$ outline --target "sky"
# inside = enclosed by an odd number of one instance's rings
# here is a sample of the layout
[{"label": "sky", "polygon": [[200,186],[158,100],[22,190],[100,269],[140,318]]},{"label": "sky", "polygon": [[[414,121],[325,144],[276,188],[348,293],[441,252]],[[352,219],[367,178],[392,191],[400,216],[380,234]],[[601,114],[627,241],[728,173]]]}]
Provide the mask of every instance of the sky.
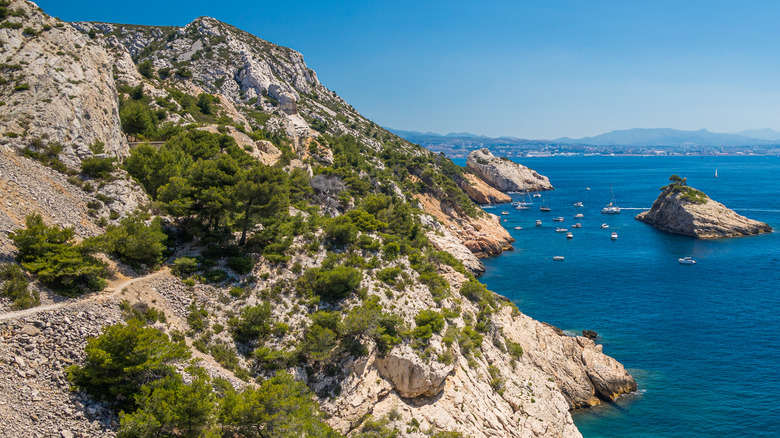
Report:
[{"label": "sky", "polygon": [[67,21],[101,21],[121,23],[183,26],[199,16],[212,16],[274,43],[298,50],[323,83],[368,118],[385,127],[438,133],[467,132],[484,135],[544,139],[590,136],[617,129],[644,128],[706,129],[716,132],[736,132],[747,129],[768,128],[780,130],[780,32],[777,24],[780,1],[550,0],[418,1],[396,0],[374,1],[209,1],[193,0],[112,2],[104,0],[40,0],[36,3],[51,15]]}]

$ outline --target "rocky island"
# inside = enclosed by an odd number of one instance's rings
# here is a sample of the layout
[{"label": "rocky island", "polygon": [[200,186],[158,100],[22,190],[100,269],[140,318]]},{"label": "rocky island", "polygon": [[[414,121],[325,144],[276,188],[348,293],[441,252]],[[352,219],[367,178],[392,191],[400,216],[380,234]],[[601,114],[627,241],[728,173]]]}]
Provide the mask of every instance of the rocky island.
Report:
[{"label": "rocky island", "polygon": [[[9,0],[0,5],[0,139],[0,315],[0,432],[9,437],[250,436],[398,437],[580,437],[569,410],[596,405],[638,388],[627,370],[589,338],[570,336],[525,314],[507,299],[486,289],[473,274],[482,268],[477,257],[507,250],[512,239],[495,216],[484,213],[470,200],[459,183],[472,177],[448,159],[400,139],[370,121],[322,84],[297,51],[275,45],[212,18],[200,17],[182,28],[60,21],[24,0]],[[528,190],[551,188],[545,178],[513,165]],[[518,188],[495,180],[498,188]]]},{"label": "rocky island", "polygon": [[635,218],[640,221],[647,223],[663,231],[694,237],[700,239],[711,239],[754,235],[771,232],[772,228],[768,224],[741,216],[732,210],[711,199],[704,193],[687,185],[686,179],[673,175],[670,179],[670,184],[662,188],[662,192],[654,202],[650,210],[638,214]]},{"label": "rocky island", "polygon": [[488,184],[502,192],[513,191],[533,191],[554,190],[548,178],[527,167],[505,158],[495,157],[486,147],[472,152],[468,156],[466,167]]}]

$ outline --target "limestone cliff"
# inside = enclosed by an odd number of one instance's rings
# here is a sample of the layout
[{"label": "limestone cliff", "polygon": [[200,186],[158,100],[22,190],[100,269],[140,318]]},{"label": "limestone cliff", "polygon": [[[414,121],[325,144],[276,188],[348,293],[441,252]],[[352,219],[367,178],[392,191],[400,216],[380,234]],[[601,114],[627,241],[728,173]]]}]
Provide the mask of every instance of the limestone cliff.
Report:
[{"label": "limestone cliff", "polygon": [[470,152],[466,166],[487,183],[501,191],[530,191],[553,190],[548,178],[522,165],[505,158],[495,157],[488,149],[484,148]]},{"label": "limestone cliff", "polygon": [[104,143],[104,152],[118,158],[128,154],[128,146],[120,126],[116,87],[112,78],[112,57],[101,47],[91,42],[89,38],[62,21],[48,16],[32,3],[21,0],[13,0],[7,8],[18,12],[6,19],[0,31],[0,71],[2,78],[0,89],[0,119],[2,123],[0,134],[16,148],[24,147],[31,138],[39,138],[49,142],[56,142],[62,145],[61,160],[71,168],[77,168],[83,158],[93,155],[88,147],[96,142]]},{"label": "limestone cliff", "polygon": [[[318,220],[327,221],[360,205],[363,200],[346,192],[371,194],[407,215],[397,215],[418,245],[393,254],[382,247],[385,232],[360,231],[363,245],[336,251],[325,244],[322,227],[291,238],[286,256],[272,260],[262,253],[250,253],[254,267],[249,273],[234,272],[224,257],[210,267],[226,273],[226,280],[212,284],[174,277],[165,270],[132,280],[123,277],[117,265],[109,288],[89,296],[65,297],[47,290],[40,307],[11,312],[7,297],[0,300],[0,428],[10,436],[115,436],[119,425],[116,411],[81,392],[70,392],[65,369],[84,360],[83,348],[88,338],[122,317],[121,302],[159,308],[168,318],[154,327],[184,337],[210,375],[224,377],[237,387],[286,369],[315,393],[329,423],[350,437],[360,433],[367,418],[383,418],[402,436],[416,437],[447,430],[475,437],[580,437],[569,412],[636,390],[636,384],[623,367],[589,339],[569,336],[527,316],[501,296],[488,291],[470,274],[485,270],[478,258],[498,254],[514,242],[497,217],[477,210],[460,189],[478,188],[471,195],[494,203],[506,199],[446,159],[401,140],[376,126],[323,86],[298,53],[260,39],[211,18],[199,18],[183,28],[84,23],[66,24],[45,15],[32,3],[16,0],[11,5],[24,13],[7,19],[33,29],[35,34],[10,26],[0,29],[5,64],[19,62],[7,76],[21,89],[11,91],[6,83],[0,131],[13,140],[0,148],[0,257],[11,260],[14,252],[6,233],[21,227],[26,213],[41,213],[47,223],[73,227],[78,239],[102,233],[106,222],[152,202],[121,170],[102,182],[55,170],[16,152],[35,137],[65,145],[60,158],[73,169],[94,152],[88,148],[98,139],[106,144],[106,154],[122,159],[129,152],[119,122],[117,88],[123,100],[140,91],[140,101],[164,123],[228,135],[252,158],[287,170],[304,168],[311,211],[326,212]],[[328,312],[340,319],[369,308],[369,300],[398,323],[398,338],[384,350],[366,329],[347,346],[347,338],[333,341],[326,360],[308,360],[301,352],[315,313]],[[336,302],[319,302],[297,290],[307,274],[348,257],[361,270],[360,286]],[[227,328],[243,309],[268,303],[274,334],[252,345],[239,345]],[[513,165],[497,173],[529,190],[552,189],[547,179],[520,165]],[[424,309],[439,314],[441,326],[426,337],[412,334]],[[207,92],[219,101],[212,115],[184,106],[182,95],[192,100]],[[173,248],[174,258],[203,256],[201,241]],[[188,322],[194,308],[204,309],[208,329],[198,328]],[[40,90],[41,101],[18,98],[29,90]],[[350,137],[331,149],[327,137]],[[152,66],[141,75],[138,67],[147,61]],[[457,186],[460,177],[470,181],[469,188]],[[291,207],[292,216],[308,214]],[[249,382],[235,378],[240,370]]]},{"label": "limestone cliff", "polygon": [[771,232],[772,228],[765,223],[753,220],[740,215],[723,205],[711,199],[702,192],[681,183],[674,183],[665,187],[662,192],[654,202],[650,210],[637,215],[635,219],[649,224],[663,231],[690,236],[701,239],[710,239],[753,235]]},{"label": "limestone cliff", "polygon": [[465,174],[466,179],[460,183],[460,187],[474,202],[481,205],[490,204],[508,203],[512,200],[510,196],[490,186],[474,174],[469,173]]}]

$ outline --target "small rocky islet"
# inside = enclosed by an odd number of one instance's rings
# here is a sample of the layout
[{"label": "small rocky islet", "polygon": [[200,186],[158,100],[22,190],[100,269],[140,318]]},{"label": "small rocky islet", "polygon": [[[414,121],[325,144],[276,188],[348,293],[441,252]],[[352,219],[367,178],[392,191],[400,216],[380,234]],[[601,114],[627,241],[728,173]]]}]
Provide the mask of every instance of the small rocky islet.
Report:
[{"label": "small rocky islet", "polygon": [[720,203],[713,200],[701,191],[687,185],[687,180],[674,175],[670,179],[670,184],[662,188],[662,192],[654,202],[650,210],[638,214],[635,218],[640,221],[651,225],[660,230],[675,234],[690,236],[699,239],[712,239],[755,235],[772,232],[772,228],[768,224],[742,216]]}]

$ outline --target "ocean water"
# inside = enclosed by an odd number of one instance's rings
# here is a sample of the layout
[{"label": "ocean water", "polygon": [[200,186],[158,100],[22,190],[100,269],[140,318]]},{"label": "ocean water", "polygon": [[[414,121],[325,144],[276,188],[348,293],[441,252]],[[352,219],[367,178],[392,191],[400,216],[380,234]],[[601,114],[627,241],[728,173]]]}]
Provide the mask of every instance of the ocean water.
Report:
[{"label": "ocean water", "polygon": [[[775,332],[780,326],[780,232],[754,237],[701,241],[660,232],[633,217],[651,205],[672,173],[687,177],[689,184],[743,215],[768,223],[780,231],[780,157],[559,157],[523,159],[522,163],[549,177],[556,190],[546,194],[552,213],[541,213],[537,208],[545,198],[535,198],[532,210],[518,211],[506,204],[488,212],[508,211],[504,225],[516,239],[515,250],[485,261],[487,271],[481,278],[489,288],[512,299],[524,313],[573,333],[587,328],[599,332],[605,353],[618,359],[638,381],[640,391],[610,405],[574,413],[575,422],[585,438],[618,437],[780,437],[780,336]],[[600,214],[600,209],[610,201],[610,186],[624,212],[611,216]],[[573,240],[554,232],[558,215],[566,218],[562,225],[574,234]],[[697,265],[680,265],[677,259],[688,255],[698,261]],[[564,262],[552,261],[554,255],[564,255]],[[570,228],[574,222],[582,222],[582,229]],[[618,240],[610,240],[611,231],[618,232]],[[577,200],[584,203],[583,209],[572,206]],[[586,216],[582,219],[572,219],[578,211]],[[542,227],[535,227],[535,219],[543,219]],[[600,229],[602,222],[610,225],[610,229]]]}]

